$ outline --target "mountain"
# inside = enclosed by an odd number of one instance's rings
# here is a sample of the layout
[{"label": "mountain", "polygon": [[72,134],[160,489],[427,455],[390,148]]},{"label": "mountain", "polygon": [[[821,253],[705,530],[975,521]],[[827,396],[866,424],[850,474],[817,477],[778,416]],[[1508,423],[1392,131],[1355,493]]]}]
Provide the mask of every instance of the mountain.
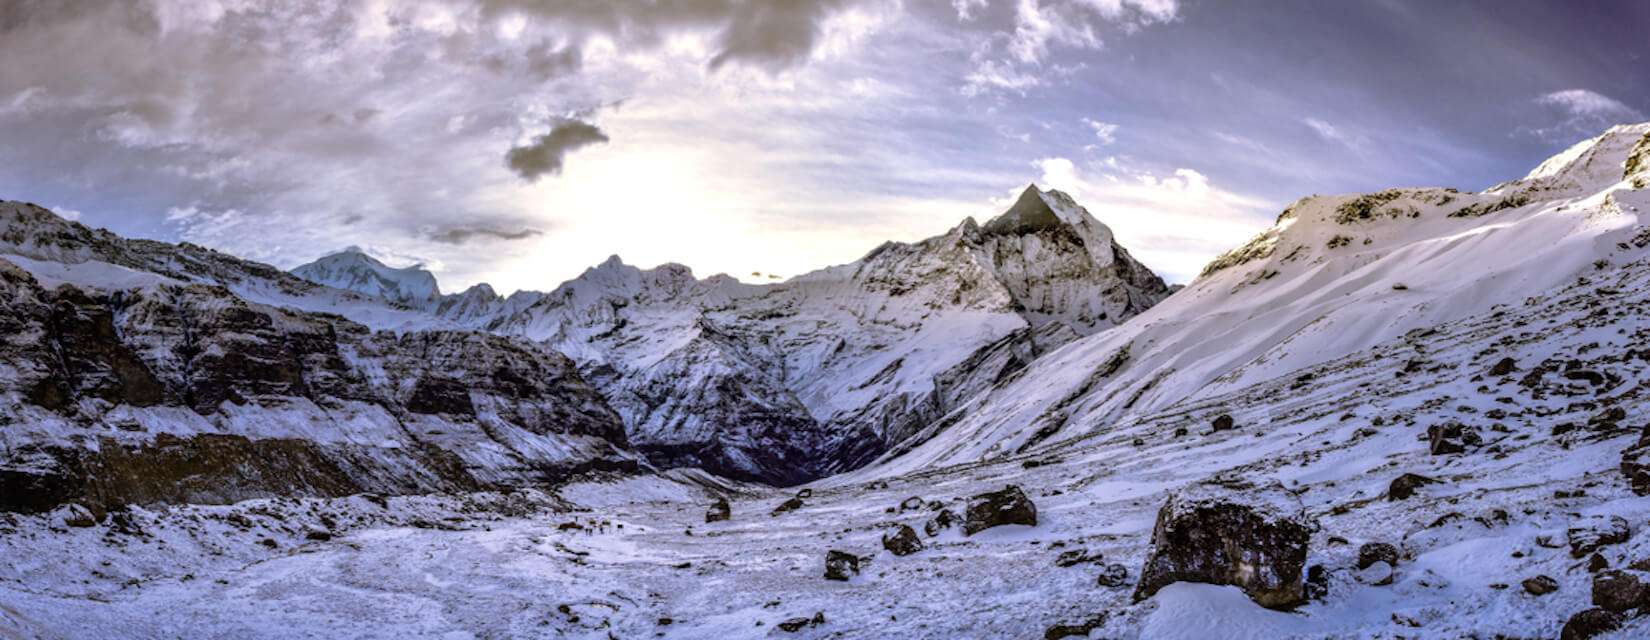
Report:
[{"label": "mountain", "polygon": [[442,302],[437,312],[446,320],[542,342],[572,357],[624,418],[632,444],[660,466],[698,466],[731,477],[792,485],[862,465],[1048,349],[1115,326],[1169,295],[1168,287],[1115,241],[1109,229],[1064,194],[1031,187],[1003,214],[981,226],[969,218],[945,234],[911,244],[887,242],[855,262],[808,273],[784,282],[752,285],[721,275],[698,280],[686,266],[672,264],[646,270],[627,265],[615,256],[525,306],[501,305],[489,290]]},{"label": "mountain", "polygon": [[1163,415],[1387,343],[1407,335],[1523,302],[1528,296],[1588,277],[1606,265],[1639,259],[1646,232],[1637,214],[1646,206],[1644,187],[1650,180],[1650,124],[1617,126],[1548,160],[1525,177],[1473,194],[1442,188],[1392,189],[1368,194],[1307,197],[1285,208],[1272,228],[1212,261],[1189,286],[1117,329],[1078,340],[1041,358],[1020,375],[1002,382],[886,456],[869,474],[892,474],[1025,452],[1148,416]]},{"label": "mountain", "polygon": [[273,268],[191,246],[121,239],[54,216],[33,204],[0,201],[0,387],[0,510],[38,512],[70,501],[96,510],[151,503],[224,503],[260,497],[432,493],[542,484],[590,469],[635,469],[642,460],[628,449],[623,423],[568,359],[535,343],[477,332],[442,330],[377,331],[334,314],[306,311],[302,307],[345,308],[371,318],[408,318],[367,298],[307,283]]},{"label": "mountain", "polygon": [[417,309],[427,309],[436,304],[441,296],[435,276],[420,265],[392,269],[367,254],[360,247],[351,246],[342,251],[331,254],[293,269],[292,274],[312,282],[376,297]]}]

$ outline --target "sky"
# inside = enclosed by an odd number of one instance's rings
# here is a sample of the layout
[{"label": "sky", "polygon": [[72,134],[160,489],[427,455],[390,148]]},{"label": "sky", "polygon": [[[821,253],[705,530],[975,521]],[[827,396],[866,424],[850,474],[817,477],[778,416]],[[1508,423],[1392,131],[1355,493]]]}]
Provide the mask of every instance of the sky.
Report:
[{"label": "sky", "polygon": [[1425,185],[1477,190],[1522,175],[1546,157],[1613,124],[1650,120],[1650,2],[1042,0],[0,0],[0,198],[30,201],[126,236],[193,242],[288,269],[353,244],[395,266],[424,264],[450,293],[486,281],[501,292],[548,289],[615,254],[643,268],[669,262],[758,282],[852,261],[886,240],[914,241],[1002,211],[1028,182],[1068,192],[1117,234],[1118,241],[1169,282],[1188,282],[1209,259],[1267,227],[1287,204],[1306,195]]}]

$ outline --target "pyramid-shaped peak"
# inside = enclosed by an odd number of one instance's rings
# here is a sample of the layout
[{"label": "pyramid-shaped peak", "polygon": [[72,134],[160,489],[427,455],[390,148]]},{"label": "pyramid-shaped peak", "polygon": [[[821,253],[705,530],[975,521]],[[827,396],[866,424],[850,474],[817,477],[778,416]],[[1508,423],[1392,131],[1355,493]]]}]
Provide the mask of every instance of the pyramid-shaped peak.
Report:
[{"label": "pyramid-shaped peak", "polygon": [[1045,193],[1032,183],[1021,194],[1012,206],[1002,214],[992,219],[981,228],[985,234],[1011,234],[1022,235],[1040,230],[1060,227],[1066,224],[1057,211],[1051,206]]}]

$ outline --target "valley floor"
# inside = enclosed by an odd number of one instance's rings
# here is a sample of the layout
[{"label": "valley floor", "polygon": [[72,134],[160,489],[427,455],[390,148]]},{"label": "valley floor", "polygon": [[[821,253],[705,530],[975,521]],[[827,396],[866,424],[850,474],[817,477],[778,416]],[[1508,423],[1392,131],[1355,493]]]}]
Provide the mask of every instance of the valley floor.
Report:
[{"label": "valley floor", "polygon": [[[1273,381],[1091,431],[1092,435],[988,462],[879,477],[875,468],[817,483],[797,511],[769,515],[790,494],[682,473],[585,480],[548,493],[246,502],[234,506],[137,509],[94,523],[0,513],[0,638],[530,637],[699,638],[789,637],[1039,638],[1052,626],[1101,619],[1093,638],[1552,638],[1572,614],[1590,607],[1594,562],[1618,569],[1650,558],[1650,498],[1633,494],[1619,468],[1622,451],[1636,443],[1649,412],[1639,399],[1650,385],[1644,318],[1650,301],[1617,292],[1650,290],[1650,269],[1635,265],[1469,320],[1441,326]],[[1179,583],[1138,604],[1131,600],[1156,513],[1170,491],[1218,473],[1283,483],[1297,493],[1316,522],[1309,562],[1327,568],[1327,595],[1289,613],[1261,609],[1233,588]],[[915,495],[961,514],[968,495],[1018,484],[1038,505],[1038,525],[999,527],[966,538],[955,527],[924,539],[927,549],[903,558],[882,550],[881,535],[896,522],[922,529],[932,507],[901,512],[898,505]],[[1390,542],[1402,552],[1391,585],[1360,582],[1354,564],[1360,544]],[[1625,518],[1632,535],[1589,554],[1572,554],[1570,530],[1595,526],[1600,516]],[[1458,453],[1430,454],[1426,430],[1452,421],[1476,430],[1482,440]],[[823,579],[825,554],[834,549],[870,558],[859,577],[843,583]],[[1388,500],[1389,483],[1407,472],[1435,479],[1406,499]],[[704,523],[714,492],[732,498],[732,520]],[[1077,548],[1104,555],[1104,562],[1058,567],[1056,557]],[[1129,580],[1117,588],[1096,584],[1104,563],[1126,566]],[[1650,618],[1638,617],[1608,638],[1647,637]],[[1533,596],[1520,583],[1541,574],[1552,578],[1557,591]],[[1210,418],[1230,413],[1236,427],[1213,431]],[[1504,357],[1513,359],[1516,371],[1490,373]]]}]

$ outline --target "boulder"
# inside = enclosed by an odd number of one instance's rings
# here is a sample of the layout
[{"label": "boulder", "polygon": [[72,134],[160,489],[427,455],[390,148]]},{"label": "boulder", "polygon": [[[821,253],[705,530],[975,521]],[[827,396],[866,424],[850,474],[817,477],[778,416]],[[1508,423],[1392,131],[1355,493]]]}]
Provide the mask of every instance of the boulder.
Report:
[{"label": "boulder", "polygon": [[1428,437],[1430,444],[1430,450],[1433,455],[1444,455],[1464,453],[1469,446],[1476,446],[1481,444],[1482,440],[1476,428],[1460,424],[1454,421],[1435,425],[1428,428]]},{"label": "boulder", "polygon": [[916,553],[923,550],[924,546],[914,530],[909,526],[902,524],[884,533],[882,540],[883,547],[897,556],[904,556]]},{"label": "boulder", "polygon": [[1630,534],[1628,522],[1620,516],[1608,515],[1595,515],[1584,518],[1567,530],[1567,538],[1571,551],[1571,557],[1582,558],[1605,546],[1626,542]]},{"label": "boulder", "polygon": [[846,581],[859,574],[860,568],[860,558],[853,554],[836,550],[830,550],[826,555],[824,577],[829,580]]},{"label": "boulder", "polygon": [[1364,569],[1377,562],[1384,562],[1394,567],[1399,561],[1399,550],[1394,546],[1387,543],[1372,542],[1360,546],[1356,567],[1360,570]]},{"label": "boulder", "polygon": [[709,508],[705,515],[705,522],[708,523],[730,520],[731,516],[731,507],[726,498],[718,498]]},{"label": "boulder", "polygon": [[1531,595],[1538,596],[1546,595],[1558,591],[1559,585],[1555,579],[1546,575],[1537,575],[1537,576],[1523,580],[1521,584],[1527,593]]},{"label": "boulder", "polygon": [[1586,640],[1617,629],[1621,626],[1623,618],[1622,614],[1599,608],[1592,608],[1576,613],[1566,622],[1561,631],[1560,640]]},{"label": "boulder", "polygon": [[803,502],[801,498],[793,497],[786,500],[772,510],[769,516],[777,516],[781,514],[799,509],[803,506]]},{"label": "boulder", "polygon": [[1490,370],[1488,375],[1495,376],[1504,376],[1517,371],[1517,361],[1510,357],[1504,357],[1493,366]]},{"label": "boulder", "polygon": [[1404,473],[1390,483],[1387,498],[1390,501],[1404,500],[1413,496],[1419,488],[1429,484],[1438,483],[1438,480],[1412,473]]},{"label": "boulder", "polygon": [[1223,414],[1213,419],[1211,426],[1215,432],[1231,430],[1235,428],[1235,420],[1229,415]]},{"label": "boulder", "polygon": [[1623,451],[1620,465],[1620,469],[1634,494],[1642,496],[1650,495],[1650,441],[1650,425],[1646,425],[1646,432],[1635,446],[1630,447]]},{"label": "boulder", "polygon": [[899,510],[901,513],[921,510],[924,506],[924,501],[921,497],[913,496],[902,501],[899,506]]},{"label": "boulder", "polygon": [[804,628],[809,628],[816,627],[825,623],[825,619],[822,612],[816,612],[813,617],[799,617],[788,619],[775,625],[781,630],[789,633],[793,633],[799,631]]},{"label": "boulder", "polygon": [[94,527],[97,523],[97,517],[83,505],[70,503],[59,508],[54,513],[54,519],[59,523],[67,527],[84,528]]},{"label": "boulder", "polygon": [[1063,568],[1073,566],[1084,563],[1098,562],[1103,560],[1103,554],[1097,552],[1091,555],[1087,549],[1075,549],[1062,552],[1055,560],[1055,566]]},{"label": "boulder", "polygon": [[1237,480],[1197,484],[1171,495],[1158,514],[1148,555],[1133,599],[1146,600],[1167,584],[1184,581],[1237,586],[1261,606],[1286,610],[1305,601],[1304,573],[1309,539],[1313,528],[1298,498],[1279,484],[1255,485]]},{"label": "boulder", "polygon": [[1036,507],[1020,488],[1014,485],[1008,485],[1003,490],[976,495],[969,500],[963,530],[965,535],[972,535],[989,528],[1004,525],[1024,525],[1035,526],[1037,522]]},{"label": "boulder", "polygon": [[1120,564],[1113,563],[1105,566],[1102,570],[1097,578],[1097,584],[1102,587],[1113,588],[1123,586],[1127,583],[1128,572],[1126,567]]},{"label": "boulder", "polygon": [[1044,633],[1043,640],[1062,640],[1066,638],[1088,638],[1093,630],[1103,627],[1109,615],[1103,613],[1092,617],[1082,622],[1070,624],[1057,624],[1050,627]]},{"label": "boulder", "polygon": [[955,513],[947,509],[942,509],[932,518],[924,524],[924,532],[930,537],[936,536],[942,531],[948,529],[956,524],[958,518]]},{"label": "boulder", "polygon": [[1650,607],[1650,573],[1633,570],[1613,570],[1601,572],[1595,575],[1592,586],[1592,603],[1597,607],[1610,611],[1619,612]]}]

